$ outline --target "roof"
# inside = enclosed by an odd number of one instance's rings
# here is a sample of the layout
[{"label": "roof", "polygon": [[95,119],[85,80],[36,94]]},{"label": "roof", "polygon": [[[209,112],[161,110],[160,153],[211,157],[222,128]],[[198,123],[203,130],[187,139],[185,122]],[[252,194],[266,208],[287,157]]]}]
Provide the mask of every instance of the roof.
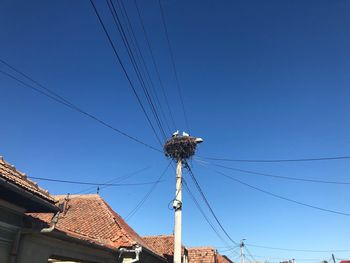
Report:
[{"label": "roof", "polygon": [[[56,230],[66,233],[68,235],[93,243],[115,249],[123,247],[131,247],[138,244],[157,255],[160,256],[162,255],[155,253],[151,246],[146,243],[117,213],[113,211],[111,207],[97,194],[88,195],[72,195],[65,201],[66,196],[54,196],[60,203],[64,203],[64,208],[58,219],[56,226]],[[33,218],[38,219],[49,224],[53,214],[51,213],[28,213],[29,216]]]},{"label": "roof", "polygon": [[160,254],[164,255],[165,256],[173,256],[174,252],[174,236],[172,235],[159,235],[157,236],[144,236],[143,239],[155,250]]},{"label": "roof", "polygon": [[[0,179],[2,179],[7,183],[9,182],[16,187],[22,191],[22,193],[27,192],[29,192],[31,196],[35,195],[35,196],[40,198],[40,199],[53,204],[55,202],[54,198],[50,195],[48,191],[38,186],[38,184],[32,181],[27,178],[26,174],[23,173],[19,171],[12,165],[8,163],[0,156]],[[3,184],[6,188],[8,185]]]},{"label": "roof", "polygon": [[188,248],[188,257],[189,263],[215,263],[215,256],[216,252],[214,248],[212,247],[194,247],[192,248]]},{"label": "roof", "polygon": [[232,263],[232,261],[225,256],[221,255],[212,247],[194,247],[192,248],[188,248],[188,257],[189,263]]},{"label": "roof", "polygon": [[233,261],[231,261],[228,257],[224,255],[225,256],[218,254],[216,255],[217,263],[233,263]]},{"label": "roof", "polygon": [[[157,235],[155,236],[144,236],[142,237],[153,249],[167,258],[168,260],[173,258],[174,252],[174,235]],[[182,244],[182,250],[181,255],[187,254],[187,250]]]}]

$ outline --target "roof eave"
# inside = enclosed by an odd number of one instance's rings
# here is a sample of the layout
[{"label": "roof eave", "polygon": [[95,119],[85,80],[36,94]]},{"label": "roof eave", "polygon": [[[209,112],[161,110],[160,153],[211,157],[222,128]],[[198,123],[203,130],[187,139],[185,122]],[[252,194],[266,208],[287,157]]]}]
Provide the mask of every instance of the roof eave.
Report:
[{"label": "roof eave", "polygon": [[167,262],[166,258],[162,256],[161,256],[149,249],[143,246],[142,245],[142,249],[149,254],[150,254],[160,259],[165,262]]},{"label": "roof eave", "polygon": [[59,207],[54,204],[54,202],[51,202],[25,189],[24,189],[17,185],[1,177],[0,178],[0,186],[2,186],[7,189],[24,198],[25,199],[29,200],[34,203],[39,205],[42,209],[38,209],[44,211],[34,211],[37,212],[57,212],[60,210]]}]

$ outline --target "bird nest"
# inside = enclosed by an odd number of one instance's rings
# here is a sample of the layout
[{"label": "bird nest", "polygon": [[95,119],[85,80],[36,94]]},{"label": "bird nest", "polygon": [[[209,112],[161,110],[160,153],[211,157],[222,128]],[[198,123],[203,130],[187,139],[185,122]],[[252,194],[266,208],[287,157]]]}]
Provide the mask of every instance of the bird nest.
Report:
[{"label": "bird nest", "polygon": [[195,153],[197,144],[195,140],[197,138],[186,136],[182,136],[178,137],[174,137],[170,139],[165,143],[164,147],[164,151],[166,156],[176,160],[183,159],[187,159],[194,155]]}]

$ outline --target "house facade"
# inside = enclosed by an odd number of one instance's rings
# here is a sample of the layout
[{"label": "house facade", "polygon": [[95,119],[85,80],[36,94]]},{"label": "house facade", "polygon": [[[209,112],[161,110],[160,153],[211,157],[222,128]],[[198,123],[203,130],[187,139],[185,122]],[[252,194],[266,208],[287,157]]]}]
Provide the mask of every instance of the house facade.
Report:
[{"label": "house facade", "polygon": [[58,262],[103,263],[121,262],[126,263],[130,262],[159,263],[167,262],[165,258],[156,252],[98,195],[62,196],[53,196],[11,165],[0,158],[0,263],[35,263]]}]

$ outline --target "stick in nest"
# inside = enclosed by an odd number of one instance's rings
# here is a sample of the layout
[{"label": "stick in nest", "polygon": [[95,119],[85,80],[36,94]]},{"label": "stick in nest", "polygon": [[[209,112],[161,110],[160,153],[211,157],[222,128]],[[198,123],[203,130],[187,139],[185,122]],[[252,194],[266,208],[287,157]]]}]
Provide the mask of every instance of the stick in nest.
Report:
[{"label": "stick in nest", "polygon": [[170,139],[165,143],[164,150],[166,156],[176,160],[183,159],[187,159],[194,155],[196,150],[197,142],[196,143],[196,138],[187,136],[182,136],[180,137],[174,137]]}]

